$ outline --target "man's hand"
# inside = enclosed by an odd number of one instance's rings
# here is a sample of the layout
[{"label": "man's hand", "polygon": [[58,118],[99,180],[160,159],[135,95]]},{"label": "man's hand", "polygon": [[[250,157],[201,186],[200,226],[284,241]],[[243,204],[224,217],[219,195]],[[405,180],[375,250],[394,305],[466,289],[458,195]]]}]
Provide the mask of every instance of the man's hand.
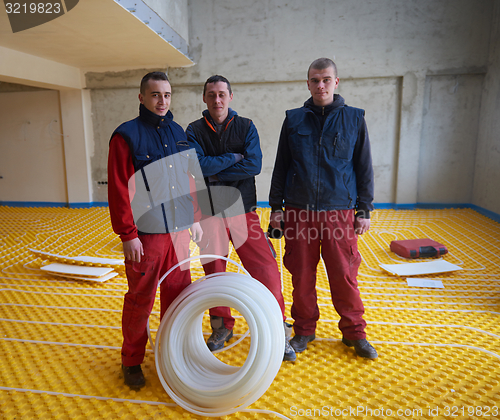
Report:
[{"label": "man's hand", "polygon": [[138,237],[129,241],[122,242],[125,259],[135,262],[141,262],[141,257],[144,253],[142,243]]},{"label": "man's hand", "polygon": [[190,229],[191,233],[191,237],[194,242],[197,243],[200,241],[201,241],[203,235],[203,231],[199,222],[194,222]]},{"label": "man's hand", "polygon": [[271,212],[270,219],[270,224],[273,228],[281,230],[281,222],[283,219],[283,212],[279,211],[275,212]]},{"label": "man's hand", "polygon": [[244,155],[243,155],[239,153],[233,153],[233,154],[235,158],[235,164],[239,162],[243,159],[244,159]]},{"label": "man's hand", "polygon": [[355,233],[359,235],[366,233],[369,230],[370,226],[370,219],[367,219],[358,217],[356,218],[355,219]]}]

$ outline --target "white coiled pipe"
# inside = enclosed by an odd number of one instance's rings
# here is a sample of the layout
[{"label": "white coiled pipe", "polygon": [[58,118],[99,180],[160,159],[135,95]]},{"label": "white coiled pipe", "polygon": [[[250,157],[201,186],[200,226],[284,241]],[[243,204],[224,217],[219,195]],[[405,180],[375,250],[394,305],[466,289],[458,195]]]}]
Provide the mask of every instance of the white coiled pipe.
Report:
[{"label": "white coiled pipe", "polygon": [[[154,347],[156,367],[160,381],[168,394],[178,405],[195,414],[214,417],[227,415],[243,409],[259,399],[266,391],[273,381],[280,368],[283,359],[285,336],[281,311],[276,299],[266,287],[250,276],[243,267],[228,258],[212,255],[206,255],[202,257],[219,258],[231,262],[248,274],[218,273],[203,277],[186,288],[169,307],[159,326]],[[208,348],[205,342],[202,329],[202,319],[206,310],[218,306],[227,306],[238,310],[248,323],[251,339],[250,348],[243,366],[237,367],[229,365],[216,358]],[[176,267],[173,267],[162,277],[161,282]],[[180,265],[190,260],[200,257],[192,257],[178,264]]]}]

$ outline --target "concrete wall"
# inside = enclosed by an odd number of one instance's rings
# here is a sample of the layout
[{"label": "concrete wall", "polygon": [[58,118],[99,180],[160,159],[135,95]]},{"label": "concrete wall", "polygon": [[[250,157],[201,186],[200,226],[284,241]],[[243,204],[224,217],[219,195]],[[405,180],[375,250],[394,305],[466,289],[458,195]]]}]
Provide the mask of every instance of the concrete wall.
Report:
[{"label": "concrete wall", "polygon": [[[207,77],[215,73],[223,74],[232,81],[235,94],[233,106],[241,114],[253,119],[260,133],[265,156],[263,171],[258,178],[258,199],[266,201],[278,137],[285,110],[301,105],[309,96],[305,81],[307,67],[313,59],[322,56],[332,57],[338,64],[340,80],[339,91],[350,105],[364,108],[372,143],[376,180],[376,202],[405,204],[420,201],[470,203],[471,196],[482,82],[488,63],[493,1],[472,2],[465,0],[421,0],[417,2],[403,2],[395,0],[310,2],[277,0],[272,1],[190,0],[191,24],[190,48],[197,65],[187,69],[169,69],[177,94],[173,101],[173,108],[182,111],[175,116],[184,124],[198,117],[201,108],[201,85]],[[435,184],[426,165],[433,165],[436,155],[433,144],[439,144],[445,154],[460,155],[460,159],[439,159],[442,182]],[[447,100],[436,94],[436,82],[460,79],[458,93]],[[457,128],[452,122],[462,120],[466,114],[472,125],[464,131]],[[465,158],[468,173],[464,176],[457,170],[463,162]],[[463,178],[470,180],[464,193]],[[192,90],[198,90],[197,99]]]},{"label": "concrete wall", "polygon": [[[198,118],[205,107],[202,101],[202,84],[212,74],[222,74],[231,80],[234,93],[233,107],[239,114],[253,119],[260,134],[264,158],[263,173],[257,177],[258,200],[267,201],[277,142],[285,110],[301,105],[310,96],[305,82],[307,66],[317,57],[328,56],[337,62],[340,79],[339,91],[350,105],[364,108],[372,145],[376,182],[375,202],[406,204],[421,202],[450,203],[473,203],[500,212],[492,200],[491,174],[498,174],[498,165],[490,156],[492,148],[498,148],[497,126],[499,77],[498,41],[492,41],[492,22],[499,19],[494,0],[424,0],[405,2],[397,0],[305,2],[298,0],[189,0],[190,54],[197,64],[190,68],[168,70],[173,86],[172,110],[177,121],[184,126]],[[146,70],[135,73],[94,74],[86,83],[91,90],[95,144],[92,160],[93,181],[104,177],[109,135],[118,124],[137,115],[137,95],[139,80]],[[105,189],[94,190],[94,201],[105,201]],[[486,103],[491,111],[484,112]]]},{"label": "concrete wall", "polygon": [[183,38],[187,41],[189,38],[189,25],[188,0],[142,0],[153,10],[173,29]]},{"label": "concrete wall", "polygon": [[471,203],[472,201],[481,100],[484,75],[448,75],[446,76],[430,76],[426,78],[423,119],[418,178],[418,189],[417,202],[422,203]]},{"label": "concrete wall", "polygon": [[197,65],[186,72],[179,73],[178,82],[196,79],[204,80],[206,75],[218,72],[232,76],[242,82],[303,80],[308,64],[319,56],[327,55],[337,60],[342,71],[342,78],[404,75],[408,71],[458,69],[485,65],[487,60],[490,22],[493,0],[420,0],[416,1],[380,0],[357,2],[350,0],[338,0],[305,2],[301,0],[190,0],[191,27],[190,48]]},{"label": "concrete wall", "polygon": [[494,15],[494,26],[491,33],[491,42],[488,72],[485,78],[482,98],[477,152],[473,193],[473,204],[480,206],[500,215],[500,188],[498,184],[500,177],[500,2],[496,1]]},{"label": "concrete wall", "polygon": [[0,94],[0,201],[6,201],[10,202],[23,201],[50,203],[65,203],[67,199],[67,191],[60,109],[58,92],[51,90],[40,90],[30,91],[25,88],[17,89],[13,86]]}]

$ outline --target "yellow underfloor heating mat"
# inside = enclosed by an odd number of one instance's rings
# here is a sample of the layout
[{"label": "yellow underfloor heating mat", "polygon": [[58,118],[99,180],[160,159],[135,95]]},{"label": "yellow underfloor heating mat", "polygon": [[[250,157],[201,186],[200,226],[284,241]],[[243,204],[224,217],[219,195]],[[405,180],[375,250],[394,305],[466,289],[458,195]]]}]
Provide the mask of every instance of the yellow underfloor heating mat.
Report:
[{"label": "yellow underfloor heating mat", "polygon": [[[500,419],[500,224],[467,208],[441,210],[378,210],[374,212],[370,231],[358,239],[362,260],[358,278],[360,292],[365,305],[368,339],[377,348],[379,359],[363,360],[342,343],[337,325],[339,318],[332,305],[324,264],[318,266],[317,289],[320,312],[316,338],[294,363],[284,362],[272,384],[260,399],[244,410],[226,417],[232,419],[305,419],[320,418],[343,419]],[[26,208],[0,207],[0,419],[181,419],[200,418],[175,405],[162,387],[155,369],[154,355],[149,345],[143,368],[148,383],[139,391],[132,391],[124,384],[121,369],[121,308],[127,285],[123,270],[117,269],[118,275],[104,282],[63,278],[40,268],[52,262],[46,255],[122,259],[121,243],[110,227],[108,209]],[[461,267],[460,271],[420,277],[441,282],[444,288],[413,287],[404,279],[385,272],[379,264],[412,263],[389,250],[391,240],[430,238],[448,247],[444,260]],[[282,266],[285,240],[272,240],[277,253],[288,317],[292,301],[291,274]],[[250,337],[217,356],[226,363],[241,367],[248,351]],[[245,320],[237,314],[233,342],[248,330]],[[151,319],[152,335],[159,326],[159,299],[158,295]],[[263,228],[267,231],[269,208],[258,210]],[[193,280],[204,276],[199,261],[192,264]],[[209,318],[204,316],[203,332],[209,334]],[[238,255],[232,249],[229,257],[239,263]],[[196,255],[197,247],[192,243],[192,254]]]}]

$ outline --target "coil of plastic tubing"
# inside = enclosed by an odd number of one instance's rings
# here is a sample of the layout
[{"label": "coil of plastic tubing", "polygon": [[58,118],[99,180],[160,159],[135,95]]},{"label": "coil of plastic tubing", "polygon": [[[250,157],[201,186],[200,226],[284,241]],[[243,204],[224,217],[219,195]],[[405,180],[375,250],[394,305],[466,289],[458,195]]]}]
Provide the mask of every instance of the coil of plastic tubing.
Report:
[{"label": "coil of plastic tubing", "polygon": [[[242,410],[260,398],[270,386],[279,370],[283,359],[284,343],[285,338],[281,310],[275,298],[267,288],[249,275],[243,267],[228,258],[216,256],[204,256],[224,259],[234,264],[248,274],[234,273],[218,273],[200,278],[185,289],[170,306],[164,316],[157,331],[155,343],[150,339],[154,349],[156,367],[159,378],[168,395],[181,407],[195,414],[214,417],[227,415]],[[205,342],[202,329],[202,319],[206,310],[216,306],[226,306],[236,309],[245,319],[248,325],[251,338],[250,346],[246,360],[241,367],[231,366],[217,359],[208,348]],[[162,276],[161,282],[175,267]],[[180,263],[200,257],[192,257]]]}]

